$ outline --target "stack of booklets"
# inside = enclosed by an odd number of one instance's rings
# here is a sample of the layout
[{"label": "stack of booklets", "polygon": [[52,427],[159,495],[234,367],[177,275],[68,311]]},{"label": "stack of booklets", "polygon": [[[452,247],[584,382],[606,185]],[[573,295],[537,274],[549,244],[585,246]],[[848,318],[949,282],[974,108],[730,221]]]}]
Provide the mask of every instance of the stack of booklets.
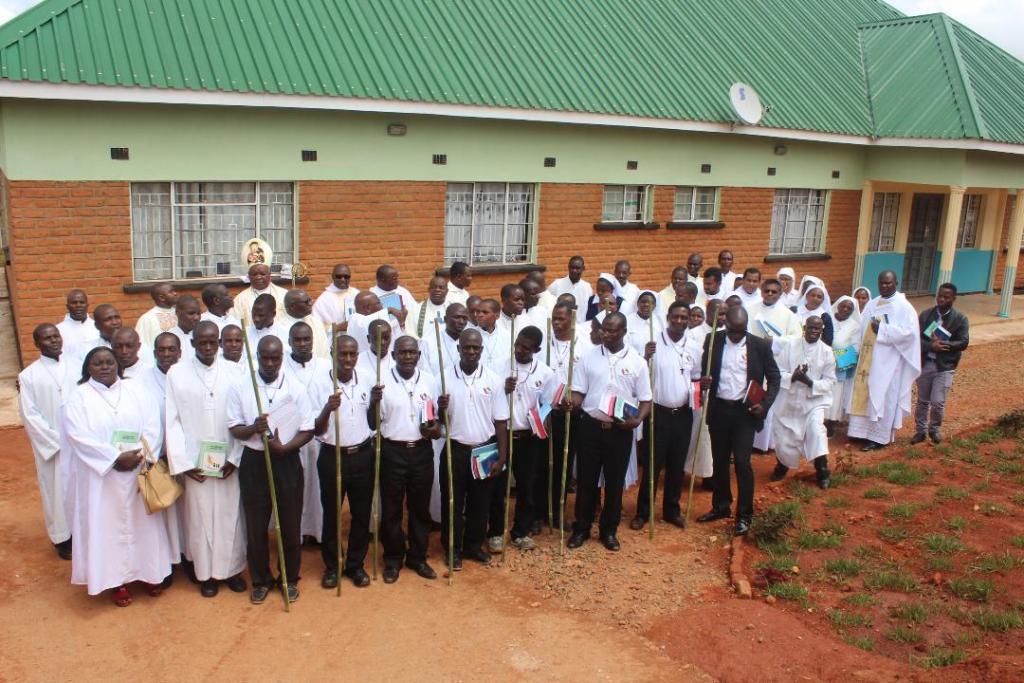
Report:
[{"label": "stack of booklets", "polygon": [[602,396],[599,405],[599,409],[610,417],[617,421],[623,421],[637,417],[639,413],[639,406],[630,402],[626,399],[615,394],[607,393]]},{"label": "stack of booklets", "polygon": [[542,403],[538,406],[530,409],[527,415],[527,420],[531,430],[534,435],[541,439],[546,439],[549,435],[545,425],[545,420],[550,413],[552,408],[550,404]]},{"label": "stack of booklets", "polygon": [[944,342],[949,340],[951,337],[951,333],[936,320],[930,323],[926,328],[924,332],[925,336],[931,339],[937,339]]},{"label": "stack of booklets", "polygon": [[782,330],[764,318],[758,318],[757,322],[766,335],[770,337],[778,337],[782,336]]},{"label": "stack of booklets", "polygon": [[437,411],[437,407],[433,400],[427,398],[424,402],[421,412],[421,423],[425,425],[430,425],[438,419]]},{"label": "stack of booklets", "polygon": [[566,396],[566,387],[565,383],[560,383],[557,387],[551,402],[552,405],[559,405],[565,400]]},{"label": "stack of booklets", "polygon": [[486,479],[489,475],[493,463],[497,461],[499,457],[497,443],[491,443],[474,448],[471,452],[471,472],[474,479],[481,480]]}]

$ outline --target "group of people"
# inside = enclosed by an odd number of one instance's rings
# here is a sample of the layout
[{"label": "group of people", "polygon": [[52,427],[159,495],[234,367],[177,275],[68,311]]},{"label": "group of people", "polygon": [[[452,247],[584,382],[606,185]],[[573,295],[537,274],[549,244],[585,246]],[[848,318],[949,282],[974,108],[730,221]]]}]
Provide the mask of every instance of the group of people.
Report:
[{"label": "group of people", "polygon": [[[381,538],[384,583],[396,582],[404,566],[427,580],[437,578],[428,560],[429,531],[439,522],[448,571],[460,571],[463,560],[486,564],[508,544],[528,552],[545,523],[570,532],[567,548],[578,548],[590,538],[595,520],[603,547],[617,551],[624,489],[641,479],[632,529],[641,529],[654,518],[652,489],[664,473],[661,516],[672,525],[686,527],[680,502],[687,471],[712,492],[711,508],[698,522],[734,517],[734,533],[746,534],[753,518],[752,450],[775,451],[775,481],[805,460],[813,461],[820,486],[829,486],[828,438],[837,423],[848,421],[848,434],[873,449],[889,444],[910,409],[910,384],[919,380],[916,441],[938,441],[946,393],[967,338],[967,319],[953,309],[955,286],[940,285],[936,307],[917,316],[890,270],[878,276],[879,297],[862,288],[833,302],[822,280],[808,275],[799,283],[789,267],[766,279],[756,267],[734,274],[732,253],[722,251],[716,267],[704,268],[702,255],[691,254],[662,291],[642,290],[630,281],[630,263],[622,260],[590,286],[583,257],[569,259],[567,275],[548,284],[541,269],[501,288],[499,299],[471,295],[472,269],[461,261],[429,282],[426,299],[418,303],[389,265],[377,269],[375,286],[359,291],[344,263],[332,268],[331,282],[315,301],[305,291],[274,285],[266,263],[249,267],[248,286],[233,297],[223,283],[205,286],[200,301],[164,282],[151,288],[154,305],[130,329],[112,304],[90,307],[84,290],[69,291],[64,321],[37,326],[32,336],[41,356],[19,375],[22,417],[34,451],[47,529],[59,555],[72,563],[72,583],[86,585],[91,596],[110,589],[116,605],[130,605],[134,581],[158,596],[179,562],[206,598],[216,596],[221,583],[260,604],[280,581],[271,568],[268,529],[273,523],[269,459],[287,596],[298,599],[303,538],[321,544],[323,588],[336,588],[342,575],[360,588],[371,584],[365,566],[373,534]],[[185,490],[171,507],[149,514],[138,492],[139,468],[161,459]],[[338,480],[351,515],[343,564],[339,566]],[[734,512],[729,464],[735,467],[738,499]],[[575,485],[572,522],[563,501]]]}]

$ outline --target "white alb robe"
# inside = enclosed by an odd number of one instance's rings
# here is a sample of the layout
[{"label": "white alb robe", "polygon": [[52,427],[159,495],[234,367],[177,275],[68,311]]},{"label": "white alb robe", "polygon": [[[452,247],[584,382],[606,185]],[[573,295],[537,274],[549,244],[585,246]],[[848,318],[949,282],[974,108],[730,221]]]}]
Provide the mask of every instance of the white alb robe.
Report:
[{"label": "white alb robe", "polygon": [[72,537],[64,508],[64,467],[62,463],[59,428],[61,406],[65,396],[69,396],[73,390],[78,376],[70,364],[43,355],[18,374],[20,416],[33,451],[46,528],[52,544],[62,543]]},{"label": "white alb robe", "polygon": [[[350,316],[347,334],[356,340],[361,354],[369,350],[370,344],[368,336],[369,325],[375,320],[383,320],[389,322],[392,330],[391,345],[404,333],[397,320],[391,318],[386,310],[382,309],[374,313],[368,314],[355,313]],[[388,353],[393,347],[389,346]]]},{"label": "white alb robe", "polygon": [[79,322],[71,318],[70,314],[66,314],[63,320],[55,325],[62,336],[63,344],[63,348],[65,353],[75,347],[87,342],[93,342],[99,338],[99,332],[92,317],[88,315],[83,322]]},{"label": "white alb robe", "polygon": [[866,330],[873,318],[888,317],[880,321],[868,378],[868,397],[867,416],[850,415],[848,436],[865,439],[887,445],[894,439],[895,433],[902,425],[903,418],[911,414],[911,389],[921,372],[919,316],[903,294],[898,292],[888,299],[879,296],[871,300],[862,311],[859,340],[863,340]]},{"label": "white alb robe", "polygon": [[[311,327],[313,345],[312,352],[314,357],[318,358],[329,359],[330,353],[330,340],[329,333],[325,333],[322,326],[318,320],[311,314],[301,319],[293,317],[286,312],[275,318],[275,324],[278,324],[289,333],[293,325],[299,322],[304,322]],[[285,339],[281,341],[287,343],[289,339]]]},{"label": "white alb robe", "polygon": [[623,300],[619,308],[619,312],[627,316],[636,311],[637,300],[641,292],[640,288],[632,282],[627,281],[625,285],[619,283],[620,291],[619,295]]},{"label": "white alb robe", "polygon": [[582,323],[586,322],[586,318],[588,303],[594,292],[590,283],[582,279],[575,283],[567,276],[556,280],[549,286],[547,291],[557,298],[559,296],[566,293],[573,294],[575,301],[577,322]]},{"label": "white alb robe", "polygon": [[193,332],[185,332],[178,324],[169,331],[177,337],[179,341],[181,349],[181,360],[188,360],[195,356],[195,350],[192,343],[193,337]]},{"label": "white alb robe", "polygon": [[[133,379],[139,377],[148,372],[155,366],[154,361],[140,354],[135,363],[130,366],[123,368],[123,379]],[[155,445],[151,444],[156,449]]]},{"label": "white alb robe", "polygon": [[[172,474],[182,474],[197,467],[202,441],[222,442],[227,445],[227,461],[237,466],[242,453],[227,429],[227,393],[239,374],[222,359],[217,359],[208,367],[195,358],[174,365],[168,372],[165,413],[167,430],[166,443],[167,458]],[[183,505],[186,555],[193,561],[196,576],[201,582],[212,579],[225,580],[241,572],[246,565],[246,538],[242,513],[238,472],[226,478],[207,477],[202,483],[188,477],[182,477],[186,490],[184,497],[177,505]]]},{"label": "white alb robe", "polygon": [[743,308],[748,312],[748,316],[754,312],[762,303],[762,298],[760,290],[756,288],[753,293],[749,293],[741,286],[735,289],[732,294],[737,295],[741,300]]},{"label": "white alb robe", "polygon": [[428,298],[410,308],[405,323],[405,333],[417,339],[434,335],[433,319],[439,319],[443,328],[444,324],[443,319],[447,308],[450,302],[446,300],[439,305],[432,302]]},{"label": "white alb robe", "polygon": [[241,322],[229,311],[223,316],[219,316],[208,310],[203,312],[200,318],[200,321],[207,321],[215,323],[218,328],[218,332],[222,332],[225,327],[229,325],[233,325],[241,327]]},{"label": "white alb robe", "polygon": [[[832,305],[833,335],[833,342],[832,347],[834,351],[850,347],[856,347],[859,341],[860,325],[860,312],[856,301],[848,296],[842,296]],[[837,368],[837,379],[833,389],[833,402],[828,412],[827,419],[839,422],[845,422],[847,418],[846,407],[852,399],[853,383],[853,376],[852,371],[847,378],[842,377]],[[840,321],[836,317],[839,304],[845,300],[850,302],[853,307],[853,311],[849,317],[844,320]]]},{"label": "white alb robe", "polygon": [[63,407],[61,422],[61,451],[68,459],[66,509],[74,540],[72,555],[72,584],[87,585],[90,596],[135,581],[158,584],[171,572],[172,557],[163,511],[148,515],[138,490],[137,469],[127,472],[116,471],[113,466],[121,451],[111,443],[115,431],[135,432],[152,444],[159,442],[160,418],[148,403],[146,393],[133,381],[118,380],[109,388],[91,380],[75,388]]},{"label": "white alb robe", "polygon": [[[775,409],[772,425],[776,456],[781,464],[791,468],[799,467],[801,459],[812,460],[829,452],[828,439],[824,422],[827,411],[832,401],[832,391],[835,380],[835,358],[832,349],[821,340],[809,345],[804,338],[793,338],[784,342],[776,358],[781,375],[780,393],[774,405]],[[804,382],[793,381],[792,376],[795,368],[807,364],[807,376],[813,383],[809,388]]]},{"label": "white alb robe", "polygon": [[[316,439],[312,439],[300,449],[299,454],[303,469],[304,482],[303,505],[301,520],[301,535],[314,537],[317,541],[321,542],[323,522],[323,510],[320,495],[320,488],[317,464],[321,443]],[[293,380],[297,381],[307,395],[312,396],[310,386],[317,375],[330,373],[330,359],[314,357],[304,364],[298,362],[289,354],[285,359],[285,365]],[[313,406],[314,416],[318,415],[323,406]]]},{"label": "white alb robe", "polygon": [[160,333],[169,331],[177,325],[177,317],[174,308],[163,308],[155,306],[141,315],[135,326],[143,349],[152,349],[156,338]]},{"label": "white alb robe", "polygon": [[314,302],[313,314],[320,322],[325,332],[329,333],[332,324],[343,324],[355,313],[354,298],[361,291],[353,286],[343,290],[330,283]]},{"label": "white alb robe", "polygon": [[257,297],[263,294],[271,294],[277,302],[276,313],[277,317],[283,315],[285,311],[284,304],[284,298],[288,290],[271,282],[265,289],[257,291],[251,285],[236,295],[231,313],[236,319],[251,323],[252,317],[252,307]]},{"label": "white alb robe", "polygon": [[[778,354],[785,343],[801,336],[802,332],[799,320],[794,313],[779,302],[771,306],[767,306],[762,302],[753,305],[748,318],[748,331],[756,336],[771,340],[773,353]],[[772,425],[776,406],[772,405],[765,417],[763,429],[755,433],[753,447],[762,451],[767,451],[773,447],[774,430]],[[783,334],[777,335],[771,330],[773,327]]]},{"label": "white alb robe", "polygon": [[469,290],[461,288],[449,281],[447,284],[447,291],[444,303],[445,306],[455,303],[465,305],[470,295]]}]

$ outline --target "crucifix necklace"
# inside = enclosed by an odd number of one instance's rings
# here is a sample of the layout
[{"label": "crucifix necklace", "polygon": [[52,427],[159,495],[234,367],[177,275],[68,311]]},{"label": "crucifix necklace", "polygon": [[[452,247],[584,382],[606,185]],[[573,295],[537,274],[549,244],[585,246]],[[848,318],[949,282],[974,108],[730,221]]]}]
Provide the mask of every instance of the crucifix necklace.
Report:
[{"label": "crucifix necklace", "polygon": [[411,379],[411,383],[397,373],[396,369],[392,368],[392,374],[395,379],[402,384],[403,388],[406,393],[409,406],[409,417],[411,422],[415,423],[417,418],[416,415],[416,406],[414,398],[414,392],[419,380],[419,370],[414,371],[414,375]]}]

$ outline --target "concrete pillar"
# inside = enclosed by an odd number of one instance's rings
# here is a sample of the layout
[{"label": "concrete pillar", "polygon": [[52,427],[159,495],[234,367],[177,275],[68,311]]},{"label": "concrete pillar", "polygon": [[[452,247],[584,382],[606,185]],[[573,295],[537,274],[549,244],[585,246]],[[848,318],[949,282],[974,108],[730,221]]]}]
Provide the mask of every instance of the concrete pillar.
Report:
[{"label": "concrete pillar", "polygon": [[858,226],[855,256],[855,263],[851,291],[861,285],[864,274],[865,257],[867,252],[872,224],[874,194],[872,181],[868,180],[863,183]]},{"label": "concrete pillar", "polygon": [[1017,192],[1013,213],[1011,217],[1007,247],[1008,251],[1005,264],[1004,277],[998,317],[1009,318],[1014,287],[1022,242],[1022,233],[1024,233],[1024,188],[1019,188]]},{"label": "concrete pillar", "polygon": [[956,247],[964,195],[966,188],[962,186],[951,186],[945,223],[943,229],[939,247],[942,253],[939,268],[938,284],[952,281],[952,274],[956,252]]}]

